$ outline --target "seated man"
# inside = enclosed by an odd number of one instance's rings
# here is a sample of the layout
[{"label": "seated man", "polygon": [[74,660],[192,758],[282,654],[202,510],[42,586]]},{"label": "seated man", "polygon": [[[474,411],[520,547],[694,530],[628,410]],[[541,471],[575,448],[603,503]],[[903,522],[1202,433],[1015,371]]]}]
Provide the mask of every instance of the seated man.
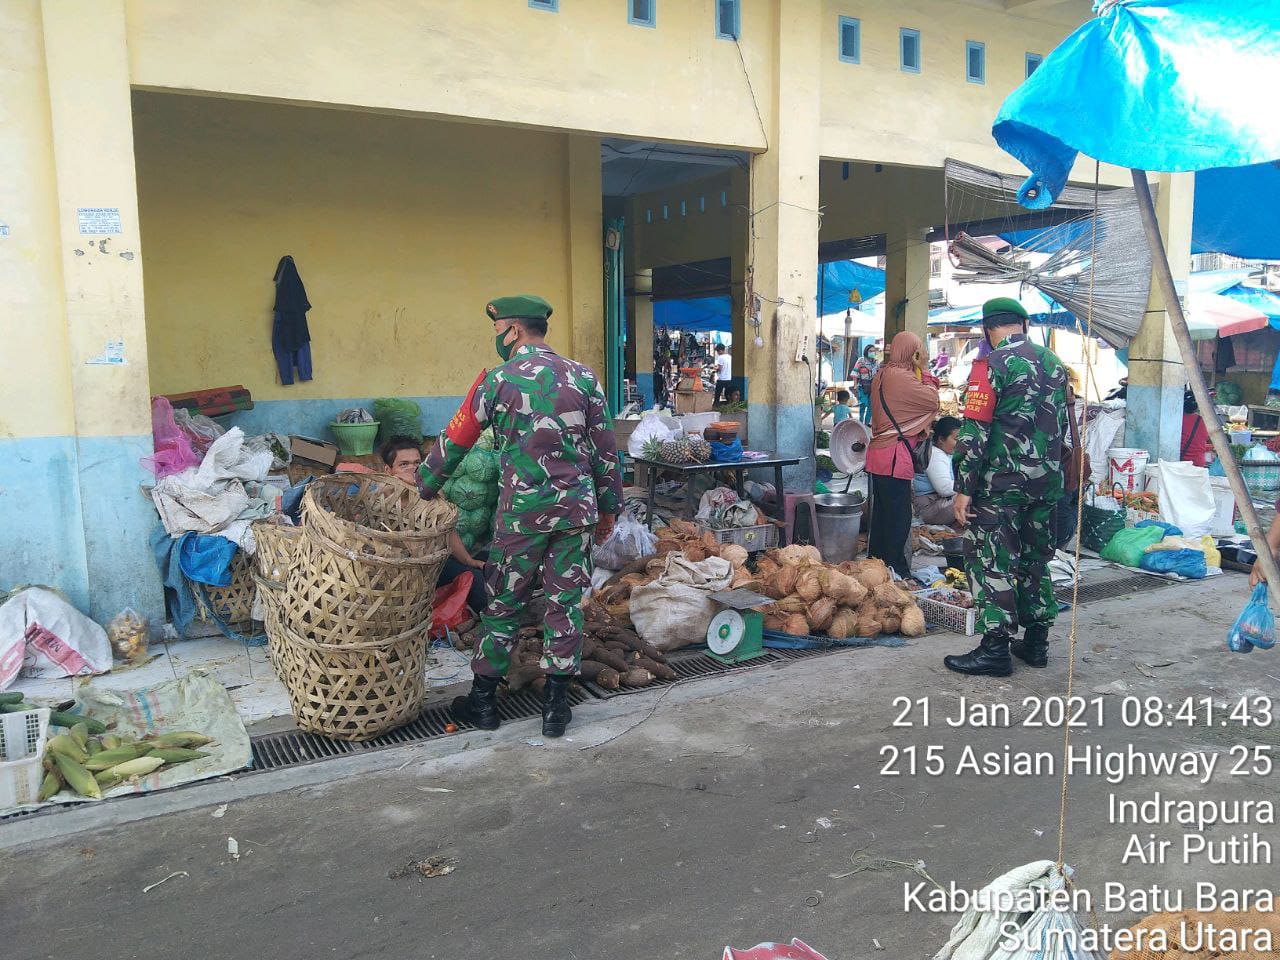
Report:
[{"label": "seated man", "polygon": [[925,473],[915,475],[913,486],[913,502],[917,516],[926,524],[941,525],[953,525],[955,519],[954,510],[955,493],[952,456],[957,444],[961,422],[957,417],[942,416],[933,424],[933,443],[929,465]]},{"label": "seated man", "polygon": [[[487,604],[484,574],[484,557],[476,558],[469,553],[455,530],[451,531],[448,540],[450,555],[443,568],[437,586],[437,590],[443,589],[464,572],[471,571],[473,576],[468,595],[468,606],[478,615]],[[386,473],[412,484],[421,491],[419,469],[423,461],[423,451],[419,442],[408,436],[394,436],[386,442],[380,452]]]}]

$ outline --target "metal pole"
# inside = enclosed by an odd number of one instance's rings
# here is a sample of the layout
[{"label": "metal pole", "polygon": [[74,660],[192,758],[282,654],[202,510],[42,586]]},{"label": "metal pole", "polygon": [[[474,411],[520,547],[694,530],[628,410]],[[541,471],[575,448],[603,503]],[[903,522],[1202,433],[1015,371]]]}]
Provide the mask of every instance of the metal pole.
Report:
[{"label": "metal pole", "polygon": [[1280,588],[1280,570],[1269,547],[1256,510],[1239,466],[1232,455],[1228,438],[1222,428],[1199,366],[1160,233],[1153,201],[1145,171],[1132,168],[1131,173],[1142,221],[1152,255],[1153,271],[1165,302],[1174,335],[1179,347],[1192,391],[1207,429],[1210,440],[1229,481],[1232,492],[1244,520],[1256,554],[1272,590],[1269,595],[1273,597]]}]

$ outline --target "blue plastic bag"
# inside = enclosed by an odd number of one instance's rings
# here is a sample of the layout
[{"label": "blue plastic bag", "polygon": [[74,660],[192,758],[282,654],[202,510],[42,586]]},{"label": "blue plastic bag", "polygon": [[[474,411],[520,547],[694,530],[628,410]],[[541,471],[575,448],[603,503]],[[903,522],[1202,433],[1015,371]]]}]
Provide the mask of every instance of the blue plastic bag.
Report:
[{"label": "blue plastic bag", "polygon": [[1264,649],[1271,649],[1275,644],[1275,621],[1268,604],[1267,583],[1262,583],[1253,589],[1252,596],[1229,632],[1227,640],[1228,647],[1232,652],[1249,653],[1255,646]]},{"label": "blue plastic bag", "polygon": [[743,447],[740,439],[736,437],[730,442],[711,441],[710,445],[712,449],[712,461],[718,463],[736,463],[743,459]]},{"label": "blue plastic bag", "polygon": [[1161,521],[1148,519],[1135,524],[1135,529],[1143,529],[1149,527],[1158,527],[1164,531],[1165,536],[1184,536],[1183,531],[1175,525]]},{"label": "blue plastic bag", "polygon": [[1139,565],[1141,569],[1157,573],[1168,573],[1175,574],[1191,579],[1202,579],[1207,576],[1207,559],[1204,551],[1189,549],[1165,550],[1148,552],[1143,555]]}]

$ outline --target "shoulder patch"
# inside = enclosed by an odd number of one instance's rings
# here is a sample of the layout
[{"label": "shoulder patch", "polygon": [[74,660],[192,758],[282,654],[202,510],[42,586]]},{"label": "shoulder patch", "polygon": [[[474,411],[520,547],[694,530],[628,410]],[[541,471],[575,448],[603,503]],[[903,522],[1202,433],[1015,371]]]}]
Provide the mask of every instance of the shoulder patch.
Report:
[{"label": "shoulder patch", "polygon": [[996,403],[995,393],[989,377],[988,362],[984,359],[975,362],[971,369],[967,387],[965,407],[963,413],[965,418],[985,423],[993,422]]}]

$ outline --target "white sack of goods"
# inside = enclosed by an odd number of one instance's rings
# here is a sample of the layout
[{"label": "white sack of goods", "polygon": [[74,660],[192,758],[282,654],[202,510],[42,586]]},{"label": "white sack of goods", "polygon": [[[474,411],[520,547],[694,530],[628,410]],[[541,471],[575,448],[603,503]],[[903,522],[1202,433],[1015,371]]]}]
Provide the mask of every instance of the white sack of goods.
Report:
[{"label": "white sack of goods", "polygon": [[649,584],[634,588],[630,597],[630,615],[636,631],[643,640],[666,652],[706,641],[706,632],[718,606],[710,598],[710,594],[727,589],[733,581],[733,568],[729,561],[716,557],[694,562],[679,553],[667,554],[665,568],[661,575]]}]

